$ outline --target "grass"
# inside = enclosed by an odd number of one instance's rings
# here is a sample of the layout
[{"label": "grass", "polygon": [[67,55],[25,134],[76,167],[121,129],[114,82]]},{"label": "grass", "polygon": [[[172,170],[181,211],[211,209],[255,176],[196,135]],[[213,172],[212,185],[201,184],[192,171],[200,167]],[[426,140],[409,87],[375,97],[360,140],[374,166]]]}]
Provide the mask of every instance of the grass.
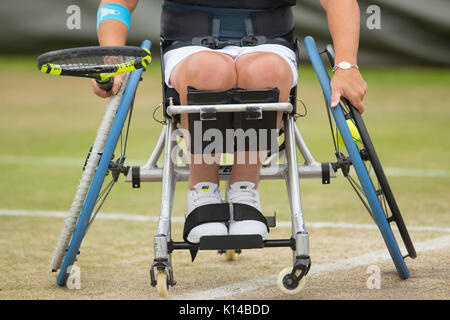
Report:
[{"label": "grass", "polygon": [[[0,209],[58,210],[67,212],[81,174],[81,168],[103,114],[107,101],[94,97],[86,79],[52,77],[38,73],[34,63],[35,57],[4,57],[0,58],[0,78],[0,166],[2,174],[0,181]],[[62,225],[62,220],[45,218],[24,218],[0,216],[0,298],[80,298],[92,297],[148,298],[147,272],[152,250],[152,239],[156,225],[152,223],[97,221],[87,236],[80,265],[86,270],[86,291],[74,293],[54,287],[54,276],[48,272],[48,263]],[[385,167],[450,171],[450,165],[450,101],[450,70],[434,69],[363,69],[363,74],[370,87],[365,102],[367,109],[364,118],[379,155]],[[449,176],[427,177],[391,176],[390,182],[408,225],[450,226]],[[372,223],[341,174],[328,186],[323,186],[319,180],[301,180],[303,210],[307,221],[330,221],[356,223]],[[161,100],[159,61],[154,61],[144,75],[144,79],[136,98],[134,116],[129,139],[128,158],[135,164],[143,164],[152,150],[162,126],[152,119],[152,112]],[[333,161],[332,145],[321,92],[311,67],[301,65],[299,95],[308,107],[308,115],[297,122],[305,140],[318,161]],[[161,183],[142,184],[141,189],[134,189],[120,180],[105,205],[103,212],[120,212],[158,216]],[[283,181],[262,181],[260,188],[263,210],[269,214],[276,211],[279,220],[289,221],[289,207]],[[334,235],[332,231],[315,239],[314,251],[325,261],[333,251],[326,245],[345,234]],[[188,256],[183,251],[175,258],[186,286],[176,292],[199,286],[189,277],[190,264]],[[184,216],[186,184],[181,182],[175,194],[174,216]],[[208,271],[221,270],[212,253],[202,258]],[[242,258],[245,263],[253,264],[259,252]],[[179,237],[182,224],[177,224],[175,232]],[[122,278],[131,277],[133,285],[127,284]],[[381,240],[377,238],[375,246],[382,247]],[[116,286],[122,286],[123,292],[114,291]]]}]

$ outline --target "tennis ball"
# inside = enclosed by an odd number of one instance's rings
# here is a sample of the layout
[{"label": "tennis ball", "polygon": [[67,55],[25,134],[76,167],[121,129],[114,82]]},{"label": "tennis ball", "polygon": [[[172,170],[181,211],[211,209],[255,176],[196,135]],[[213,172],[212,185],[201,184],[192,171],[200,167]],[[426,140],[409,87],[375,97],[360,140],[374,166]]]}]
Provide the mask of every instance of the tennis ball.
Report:
[{"label": "tennis ball", "polygon": [[[352,136],[356,144],[357,143],[362,143],[362,141],[359,133],[358,130],[355,125],[351,119],[347,119],[346,122]],[[338,128],[337,130],[337,126],[334,131],[334,137],[338,142],[341,146],[345,147],[343,140],[340,134]]]}]

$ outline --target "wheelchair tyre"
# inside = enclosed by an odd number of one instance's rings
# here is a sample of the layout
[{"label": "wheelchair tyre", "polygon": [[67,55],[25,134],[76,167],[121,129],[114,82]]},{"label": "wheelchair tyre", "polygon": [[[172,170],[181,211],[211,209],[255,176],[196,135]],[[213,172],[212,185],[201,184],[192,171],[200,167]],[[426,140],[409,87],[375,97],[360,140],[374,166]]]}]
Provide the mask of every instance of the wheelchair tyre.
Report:
[{"label": "wheelchair tyre", "polygon": [[[354,141],[347,124],[341,105],[334,108],[329,108],[331,100],[331,90],[330,79],[323,64],[313,38],[306,36],[305,41],[306,48],[322,89],[327,105],[327,110],[330,110],[333,116],[335,124],[339,131],[348,153],[348,157],[357,175],[361,189],[360,198],[365,204],[366,208],[371,214],[382,235],[384,241],[396,268],[400,278],[405,279],[409,278],[409,272],[402,255],[400,249],[388,222],[389,222],[385,211],[387,207],[383,205],[377,195],[377,191],[370,177],[367,169],[360,152]],[[343,175],[350,177],[348,172]]]},{"label": "wheelchair tyre", "polygon": [[[345,118],[350,117],[358,130],[363,145],[360,147],[352,141],[349,143],[357,147],[355,152],[351,147],[347,148],[348,141],[345,145],[348,151],[348,155],[343,155],[342,151],[337,152],[344,158],[349,159],[357,174],[358,180],[352,178],[349,172],[344,175],[347,179],[378,227],[382,235],[399,275],[401,279],[406,279],[410,276],[397,242],[390,226],[390,222],[396,222],[401,236],[409,256],[415,259],[416,253],[401,215],[397,204],[376,152],[374,148],[363,121],[358,111],[354,111],[353,115],[346,113],[344,105],[343,107]],[[359,163],[359,173],[357,167],[355,167],[355,163]],[[374,175],[369,174],[373,171]],[[356,117],[357,121],[352,117]]]},{"label": "wheelchair tyre", "polygon": [[386,216],[387,222],[395,222],[398,228],[401,237],[408,253],[408,256],[414,259],[417,255],[414,246],[410,237],[397,203],[389,183],[375,149],[363,120],[359,112],[354,107],[350,107],[350,113],[356,127],[360,135],[364,148],[360,150],[360,154],[365,154],[368,159],[362,159],[371,164],[379,187],[376,191],[381,203],[385,202],[384,209]]},{"label": "wheelchair tyre", "polygon": [[[112,158],[115,149],[128,113],[129,109],[133,102],[143,69],[139,69],[131,73],[122,99],[110,131],[107,138],[105,146],[91,183],[79,217],[68,248],[58,275],[56,283],[60,286],[66,286],[69,275],[69,271],[76,260],[83,239],[91,221],[91,216],[98,201],[100,192]],[[141,47],[150,49],[150,41],[144,41]]]},{"label": "wheelchair tyre", "polygon": [[169,291],[168,293],[169,288],[168,279],[168,275],[166,271],[164,270],[158,270],[157,273],[157,291],[159,296],[165,298],[169,296]]},{"label": "wheelchair tyre", "polygon": [[236,251],[233,249],[229,249],[225,251],[225,257],[227,261],[232,261],[236,260]]},{"label": "wheelchair tyre", "polygon": [[[294,295],[299,293],[304,289],[306,282],[306,277],[302,277],[298,283],[297,285],[290,285],[287,281],[287,277],[291,274],[292,270],[292,267],[285,267],[279,274],[277,278],[277,284],[280,290],[284,293],[290,295]],[[298,274],[297,275],[301,273],[301,270],[297,270]]]},{"label": "wheelchair tyre", "polygon": [[[62,264],[57,280],[57,284],[60,286],[65,286],[68,280],[70,267],[73,265],[76,260],[83,239],[91,221],[91,216],[100,194],[100,190],[103,184],[109,165],[109,161],[102,161],[102,159],[106,159],[109,153],[107,147],[105,147],[102,157],[101,156],[99,165],[95,171],[95,174],[84,202],[83,208],[77,222],[77,224]],[[112,150],[111,152],[111,158],[112,156]],[[113,148],[114,151],[115,146]]]}]

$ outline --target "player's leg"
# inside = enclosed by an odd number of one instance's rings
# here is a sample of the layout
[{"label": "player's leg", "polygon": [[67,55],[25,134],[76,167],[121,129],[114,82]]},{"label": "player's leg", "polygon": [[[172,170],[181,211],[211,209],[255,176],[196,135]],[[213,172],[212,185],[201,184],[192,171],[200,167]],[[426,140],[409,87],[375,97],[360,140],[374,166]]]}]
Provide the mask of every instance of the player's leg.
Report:
[{"label": "player's leg", "polygon": [[[284,102],[289,100],[289,93],[293,82],[292,69],[282,57],[275,53],[269,52],[256,52],[243,55],[236,62],[236,71],[238,76],[237,87],[252,90],[271,88],[277,88],[280,90],[279,101]],[[265,152],[256,157],[251,152],[244,152],[235,154],[235,162],[230,179],[230,184],[239,181],[249,181],[253,183],[257,186],[261,167]],[[278,113],[277,125],[280,125],[282,113]],[[256,158],[256,163],[249,163],[253,160]]]},{"label": "player's leg", "polygon": [[[175,66],[170,76],[170,84],[176,89],[180,96],[180,101],[182,105],[187,105],[187,91],[188,85],[199,90],[226,90],[236,86],[236,76],[234,62],[232,58],[224,54],[208,51],[201,51],[188,56]],[[200,206],[223,202],[218,188],[219,184],[219,179],[218,170],[220,162],[220,154],[210,155],[194,154],[190,154],[190,164],[189,189],[187,197],[187,206],[188,214]],[[206,223],[193,228],[188,235],[188,241],[195,243],[199,242],[201,237],[207,235],[227,235],[228,231],[224,223]],[[181,120],[182,127],[188,131],[188,119],[187,115],[182,115]],[[213,157],[208,160],[207,157]]]},{"label": "player's leg", "polygon": [[[279,101],[282,102],[288,101],[290,92],[293,82],[292,68],[280,55],[270,52],[256,52],[243,55],[236,61],[236,70],[238,77],[237,86],[240,88],[253,90],[270,88],[277,88],[280,90]],[[260,202],[257,187],[262,163],[266,156],[267,151],[254,151],[250,152],[235,152],[235,159],[227,193],[227,201],[250,205],[261,211]],[[229,234],[261,234],[264,240],[267,236],[267,228],[263,223],[252,220],[235,222],[230,224]],[[277,125],[279,126],[281,121],[282,113],[278,113]]]},{"label": "player's leg", "polygon": [[[234,62],[230,56],[223,54],[210,51],[202,51],[191,55],[180,62],[173,70],[170,77],[170,82],[180,95],[180,101],[182,105],[187,105],[187,87],[190,86],[200,90],[226,90],[236,86],[236,76]],[[216,153],[217,160],[212,164],[206,164],[203,160],[203,155],[195,155],[191,154],[190,157],[191,162],[190,167],[189,188],[192,189],[197,183],[206,181],[218,184],[219,180],[218,173],[219,159],[220,155]],[[182,115],[181,122],[183,128],[188,130],[187,115]]]}]

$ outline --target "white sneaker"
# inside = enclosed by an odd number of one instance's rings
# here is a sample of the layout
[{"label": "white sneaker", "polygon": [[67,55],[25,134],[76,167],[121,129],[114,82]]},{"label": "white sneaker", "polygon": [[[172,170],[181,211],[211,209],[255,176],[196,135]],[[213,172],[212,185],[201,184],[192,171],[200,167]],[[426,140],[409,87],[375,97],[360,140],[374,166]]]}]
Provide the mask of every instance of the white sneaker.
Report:
[{"label": "white sneaker", "polygon": [[[252,206],[261,212],[260,201],[258,191],[254,188],[256,184],[246,181],[234,182],[227,191],[227,203],[237,203],[246,204]],[[246,220],[242,221],[235,221],[230,223],[229,230],[229,235],[259,234],[261,235],[263,240],[267,239],[268,233],[267,228],[265,224],[259,221],[253,220]]]},{"label": "white sneaker", "polygon": [[[196,208],[204,205],[222,203],[222,198],[217,184],[208,182],[202,182],[195,185],[193,190],[189,190],[187,194],[187,204],[188,214],[192,212]],[[189,233],[187,240],[192,243],[199,243],[202,236],[217,235],[227,235],[228,231],[225,223],[211,222],[213,223],[205,223],[197,226],[192,229]]]}]

